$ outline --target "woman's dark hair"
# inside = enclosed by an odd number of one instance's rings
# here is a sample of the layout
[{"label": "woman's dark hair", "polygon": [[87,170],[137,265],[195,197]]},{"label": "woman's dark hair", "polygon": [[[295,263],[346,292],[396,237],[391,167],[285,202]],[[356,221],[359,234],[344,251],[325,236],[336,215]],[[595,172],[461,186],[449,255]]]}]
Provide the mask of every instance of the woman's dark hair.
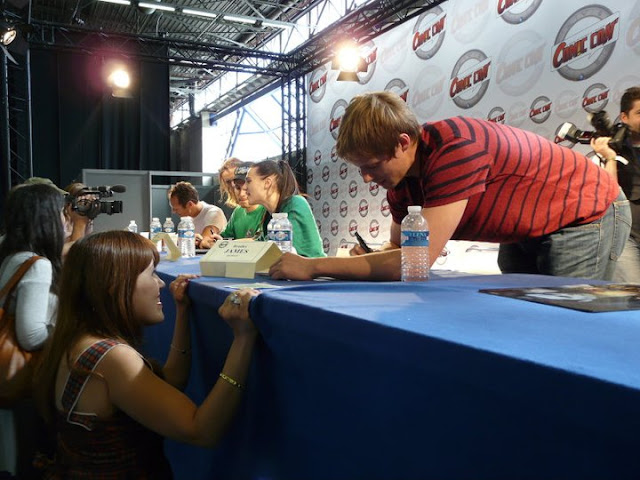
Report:
[{"label": "woman's dark hair", "polygon": [[65,354],[69,366],[74,365],[68,349],[83,335],[122,340],[137,348],[142,340],[142,323],[134,316],[133,296],[138,276],[153,262],[156,266],[160,258],[156,247],[150,240],[131,232],[115,230],[91,234],[75,242],[68,252],[61,279],[57,319],[56,326],[43,354],[43,359],[37,371],[34,384],[37,400],[45,418],[51,419],[54,411],[54,396],[56,373],[61,360]]},{"label": "woman's dark hair", "polygon": [[272,175],[276,175],[276,184],[280,197],[275,212],[279,212],[282,205],[291,197],[300,193],[300,190],[293,171],[287,162],[282,160],[275,161],[273,160],[264,160],[251,166],[251,170],[255,169],[259,176],[263,178],[268,177]]},{"label": "woman's dark hair", "polygon": [[58,278],[60,273],[62,252],[64,241],[64,227],[62,222],[61,215],[64,204],[64,197],[56,188],[46,184],[17,185],[10,191],[4,206],[4,238],[0,244],[0,264],[9,256],[22,251],[33,252],[48,259],[52,265],[53,273],[52,290],[57,291]]}]

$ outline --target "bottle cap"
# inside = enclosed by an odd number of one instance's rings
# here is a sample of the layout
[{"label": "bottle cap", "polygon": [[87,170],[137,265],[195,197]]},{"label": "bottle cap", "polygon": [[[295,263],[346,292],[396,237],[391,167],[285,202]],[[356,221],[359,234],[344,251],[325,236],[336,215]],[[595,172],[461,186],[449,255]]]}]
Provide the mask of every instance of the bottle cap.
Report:
[{"label": "bottle cap", "polygon": [[157,222],[155,221],[159,221],[159,217],[154,217],[153,216],[152,221]]},{"label": "bottle cap", "polygon": [[411,213],[419,213],[422,211],[422,207],[419,205],[413,205],[408,207],[408,212]]},{"label": "bottle cap", "polygon": [[164,221],[172,221],[172,217],[166,217],[166,220]]}]

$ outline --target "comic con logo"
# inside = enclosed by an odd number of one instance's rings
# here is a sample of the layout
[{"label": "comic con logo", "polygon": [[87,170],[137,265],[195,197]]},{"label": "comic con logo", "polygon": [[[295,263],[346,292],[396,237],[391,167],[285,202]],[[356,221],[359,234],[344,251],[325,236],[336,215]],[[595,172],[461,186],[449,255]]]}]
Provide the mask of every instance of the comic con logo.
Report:
[{"label": "comic con logo", "polygon": [[310,186],[312,184],[313,180],[313,170],[310,168],[308,168],[307,171],[307,182]]},{"label": "comic con logo", "polygon": [[343,99],[339,99],[332,107],[329,122],[329,132],[336,141],[337,139],[340,125],[347,106],[347,102]]},{"label": "comic con logo", "polygon": [[337,153],[337,149],[336,145],[334,145],[331,150],[330,155],[331,160],[333,163],[337,162],[337,161],[339,157]]},{"label": "comic con logo", "polygon": [[330,231],[333,236],[337,236],[339,230],[339,226],[338,221],[334,219],[334,220],[331,221],[330,227]]},{"label": "comic con logo", "polygon": [[369,193],[373,196],[377,196],[380,190],[380,188],[378,184],[374,182],[370,182],[369,185]]},{"label": "comic con logo", "polygon": [[326,90],[326,86],[328,78],[328,70],[323,66],[311,73],[309,81],[309,86],[308,88],[310,97],[313,102],[318,103],[321,101],[325,94]]},{"label": "comic con logo", "polygon": [[551,110],[552,104],[551,100],[545,96],[538,96],[532,103],[530,109],[529,117],[533,122],[537,124],[541,124],[545,122],[551,114]]},{"label": "comic con logo", "polygon": [[326,255],[329,251],[330,247],[330,242],[328,238],[324,237],[322,241],[323,246],[323,250],[325,253]]},{"label": "comic con logo", "polygon": [[358,192],[358,189],[357,184],[355,180],[352,180],[349,184],[348,191],[349,195],[353,198],[355,198]]},{"label": "comic con logo", "polygon": [[358,225],[357,221],[352,219],[353,220],[350,220],[348,229],[349,233],[352,237],[355,236],[355,232],[357,231]]},{"label": "comic con logo", "polygon": [[390,214],[390,206],[387,199],[385,198],[384,198],[381,203],[380,210],[381,214],[385,217],[388,217]]},{"label": "comic con logo", "polygon": [[395,93],[406,102],[409,91],[407,85],[403,80],[399,79],[393,79],[385,86],[384,90],[389,91]]},{"label": "comic con logo", "polygon": [[518,127],[524,123],[524,122],[529,116],[530,109],[524,102],[518,101],[509,106],[507,115],[509,119],[509,124],[513,126]]},{"label": "comic con logo", "polygon": [[316,150],[314,154],[314,161],[315,165],[319,165],[321,163],[322,159],[322,152],[321,154],[320,150]]},{"label": "comic con logo", "polygon": [[359,52],[366,66],[366,72],[356,72],[359,83],[363,85],[370,81],[375,71],[378,57],[378,49],[372,40],[360,47]]},{"label": "comic con logo", "polygon": [[532,30],[518,32],[506,41],[500,51],[494,70],[495,81],[503,92],[509,95],[518,96],[530,91],[540,78],[544,69],[546,45],[544,38]]},{"label": "comic con logo", "polygon": [[541,4],[543,0],[498,0],[497,5],[497,12],[499,17],[500,17],[506,22],[510,24],[519,24],[529,19],[536,11]]},{"label": "comic con logo", "polygon": [[361,217],[365,217],[368,215],[369,211],[369,204],[367,200],[363,199],[359,202],[358,210],[358,214],[359,213]]},{"label": "comic con logo", "polygon": [[328,182],[329,178],[330,178],[330,170],[328,166],[326,165],[325,165],[322,170],[321,177],[324,182]]},{"label": "comic con logo", "polygon": [[425,60],[432,58],[438,52],[441,47],[445,36],[446,14],[438,5],[419,16],[413,28],[412,37],[412,49],[418,58]]},{"label": "comic con logo", "polygon": [[571,90],[564,90],[557,95],[554,104],[554,113],[561,118],[566,119],[571,119],[580,107],[580,102],[579,95],[575,92]]},{"label": "comic con logo", "polygon": [[379,222],[375,219],[374,219],[370,222],[369,227],[369,232],[371,236],[371,237],[375,238],[378,236],[380,228],[379,226]]},{"label": "comic con logo", "polygon": [[330,195],[332,199],[336,199],[337,198],[339,193],[339,189],[338,184],[334,182],[331,186],[330,189]]},{"label": "comic con logo", "polygon": [[339,213],[342,218],[345,218],[348,214],[348,206],[347,202],[343,200],[340,204],[339,207]]},{"label": "comic con logo", "polygon": [[452,71],[449,92],[450,97],[457,106],[464,109],[469,109],[476,105],[484,96],[489,86],[491,60],[480,50],[475,49],[466,52],[458,59]]},{"label": "comic con logo", "polygon": [[477,42],[482,35],[482,31],[491,23],[492,10],[493,1],[487,0],[456,0],[453,4],[449,15],[448,28],[456,39],[462,43],[468,43]]},{"label": "comic con logo", "polygon": [[322,215],[325,219],[326,218],[330,215],[330,206],[328,202],[324,202],[322,208]]},{"label": "comic con logo", "polygon": [[320,185],[316,185],[314,189],[314,199],[316,200],[320,200],[322,192]]},{"label": "comic con logo", "polygon": [[491,122],[503,124],[505,123],[506,112],[505,111],[502,107],[493,107],[487,116],[487,120]]},{"label": "comic con logo", "polygon": [[599,5],[589,5],[578,10],[565,21],[556,35],[551,57],[552,69],[568,80],[579,81],[589,78],[600,70],[607,62],[611,56],[618,38],[620,28],[619,21],[619,13],[613,13],[606,7]]},{"label": "comic con logo", "polygon": [[340,166],[339,169],[339,175],[341,179],[346,179],[346,178],[348,174],[348,166],[347,164],[343,162]]},{"label": "comic con logo", "polygon": [[610,94],[610,91],[608,87],[601,83],[597,83],[590,86],[583,95],[582,102],[582,106],[584,110],[590,113],[595,113],[599,111],[604,110],[608,103]]},{"label": "comic con logo", "polygon": [[416,81],[411,88],[411,95],[409,101],[413,110],[422,118],[429,118],[435,115],[446,97],[446,93],[448,80],[445,73],[436,65],[432,65],[429,62],[421,69],[416,77]]}]

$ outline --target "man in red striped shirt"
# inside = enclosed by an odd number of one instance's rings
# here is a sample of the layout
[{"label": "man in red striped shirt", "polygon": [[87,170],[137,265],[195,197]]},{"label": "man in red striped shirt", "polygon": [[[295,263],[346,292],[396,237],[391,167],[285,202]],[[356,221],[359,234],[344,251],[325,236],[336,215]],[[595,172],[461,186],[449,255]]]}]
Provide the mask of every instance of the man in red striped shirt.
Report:
[{"label": "man in red striped shirt", "polygon": [[532,273],[600,279],[610,279],[629,232],[630,214],[628,203],[613,177],[580,153],[560,146],[533,133],[479,119],[458,117],[421,125],[403,100],[391,92],[374,92],[357,96],[349,104],[342,119],[336,153],[359,168],[365,182],[374,181],[386,189],[393,219],[390,231],[390,242],[379,252],[347,258],[327,258],[309,262],[286,255],[269,272],[275,278],[307,279],[322,276],[351,279],[391,280],[400,278],[400,225],[409,205],[421,205],[430,228],[430,259],[433,264],[449,239],[496,242],[501,243],[498,263],[504,273]]}]

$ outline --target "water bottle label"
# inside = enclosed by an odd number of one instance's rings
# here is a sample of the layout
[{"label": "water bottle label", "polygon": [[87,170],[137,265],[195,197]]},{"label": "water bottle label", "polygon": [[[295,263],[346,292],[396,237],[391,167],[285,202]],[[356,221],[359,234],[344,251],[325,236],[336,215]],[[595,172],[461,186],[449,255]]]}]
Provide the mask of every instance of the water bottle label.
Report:
[{"label": "water bottle label", "polygon": [[274,238],[275,241],[280,242],[291,241],[291,231],[287,230],[278,230],[273,232]]},{"label": "water bottle label", "polygon": [[180,229],[178,232],[178,236],[181,238],[185,238],[189,239],[190,238],[194,238],[195,234],[193,230],[187,229]]},{"label": "water bottle label", "polygon": [[159,227],[154,227],[150,229],[151,234],[156,234],[161,232],[163,230]]},{"label": "water bottle label", "polygon": [[171,227],[165,227],[164,230],[165,233],[173,233],[173,228]]},{"label": "water bottle label", "polygon": [[401,247],[422,247],[429,246],[429,231],[402,231],[401,238]]}]

